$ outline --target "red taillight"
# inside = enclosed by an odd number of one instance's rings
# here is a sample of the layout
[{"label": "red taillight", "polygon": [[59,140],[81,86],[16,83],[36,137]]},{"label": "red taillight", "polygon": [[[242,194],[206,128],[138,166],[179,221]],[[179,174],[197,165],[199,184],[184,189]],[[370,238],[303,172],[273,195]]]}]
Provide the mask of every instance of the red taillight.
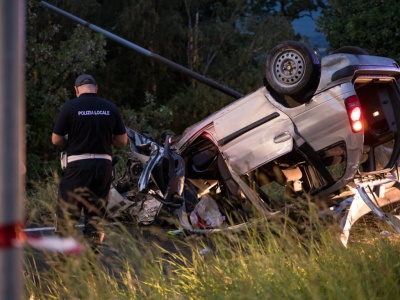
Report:
[{"label": "red taillight", "polygon": [[362,111],[360,102],[356,94],[344,100],[347,111],[351,127],[353,132],[359,132],[363,130],[362,115]]},{"label": "red taillight", "polygon": [[356,107],[351,111],[350,115],[350,119],[353,121],[359,121],[361,118],[361,109],[360,107]]}]

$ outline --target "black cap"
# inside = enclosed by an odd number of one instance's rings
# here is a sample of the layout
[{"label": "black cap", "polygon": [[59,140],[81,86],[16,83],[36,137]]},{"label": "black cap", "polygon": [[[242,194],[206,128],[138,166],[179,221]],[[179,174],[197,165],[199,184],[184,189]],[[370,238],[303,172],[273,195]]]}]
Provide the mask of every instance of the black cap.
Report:
[{"label": "black cap", "polygon": [[78,87],[82,85],[89,84],[97,85],[96,84],[96,82],[93,76],[87,74],[83,74],[78,76],[75,82],[75,86]]}]

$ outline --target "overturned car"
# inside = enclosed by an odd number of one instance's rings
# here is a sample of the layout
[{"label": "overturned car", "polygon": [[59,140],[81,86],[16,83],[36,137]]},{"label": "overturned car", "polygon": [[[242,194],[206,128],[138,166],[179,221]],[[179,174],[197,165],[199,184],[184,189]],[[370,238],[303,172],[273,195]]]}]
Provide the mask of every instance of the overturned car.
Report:
[{"label": "overturned car", "polygon": [[314,51],[306,44],[293,41],[284,41],[268,52],[265,74],[265,85],[252,93],[241,98],[188,128],[179,136],[165,136],[162,146],[148,136],[127,128],[131,150],[126,167],[126,176],[116,181],[112,187],[109,208],[110,217],[118,217],[124,214],[132,215],[140,224],[151,224],[156,220],[162,208],[166,208],[175,215],[184,229],[193,232],[206,232],[239,229],[245,226],[255,211],[267,216],[273,215],[274,199],[277,189],[287,198],[307,197],[322,204],[321,210],[326,209],[341,216],[342,242],[347,245],[350,228],[357,219],[372,210],[392,224],[398,230],[397,221],[381,211],[380,207],[398,201],[400,197],[397,168],[400,145],[398,126],[400,119],[400,95],[398,81],[400,77],[400,66],[391,58],[372,56],[357,47],[344,47],[320,60]]}]

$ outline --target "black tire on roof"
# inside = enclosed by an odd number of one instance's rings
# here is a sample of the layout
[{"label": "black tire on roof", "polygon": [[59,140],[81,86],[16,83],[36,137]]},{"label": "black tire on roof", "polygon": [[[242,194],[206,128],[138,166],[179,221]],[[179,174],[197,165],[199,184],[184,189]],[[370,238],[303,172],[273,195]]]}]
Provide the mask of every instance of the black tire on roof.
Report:
[{"label": "black tire on roof", "polygon": [[[269,51],[267,57],[265,73],[265,79],[270,87],[277,92],[284,95],[296,97],[297,101],[301,101],[303,103],[307,102],[312,94],[316,89],[318,85],[320,77],[320,61],[317,55],[311,47],[304,43],[293,41],[285,41],[280,43]],[[304,95],[309,95],[306,97],[301,97]]]}]

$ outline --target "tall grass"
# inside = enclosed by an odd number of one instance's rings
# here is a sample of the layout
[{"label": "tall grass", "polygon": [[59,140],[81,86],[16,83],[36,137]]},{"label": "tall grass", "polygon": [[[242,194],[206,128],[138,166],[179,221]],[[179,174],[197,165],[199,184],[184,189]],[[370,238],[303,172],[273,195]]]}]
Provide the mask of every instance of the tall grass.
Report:
[{"label": "tall grass", "polygon": [[176,237],[168,235],[165,230],[154,232],[147,228],[116,226],[106,226],[106,242],[100,253],[96,255],[90,250],[79,256],[70,256],[26,249],[24,274],[27,299],[211,299],[396,299],[400,293],[400,245],[396,238],[382,237],[376,238],[368,237],[368,232],[364,232],[364,239],[351,243],[346,249],[339,243],[336,225],[321,223],[312,205],[306,203],[303,210],[293,218],[284,217],[278,220],[263,220],[257,225],[243,232],[204,236],[194,235]]},{"label": "tall grass", "polygon": [[59,179],[58,173],[54,172],[52,176],[48,176],[46,180],[40,181],[29,181],[29,187],[26,192],[24,207],[25,217],[25,221],[27,224],[29,226],[36,223],[46,226],[54,226],[54,216],[56,208],[57,194],[58,185]]}]

